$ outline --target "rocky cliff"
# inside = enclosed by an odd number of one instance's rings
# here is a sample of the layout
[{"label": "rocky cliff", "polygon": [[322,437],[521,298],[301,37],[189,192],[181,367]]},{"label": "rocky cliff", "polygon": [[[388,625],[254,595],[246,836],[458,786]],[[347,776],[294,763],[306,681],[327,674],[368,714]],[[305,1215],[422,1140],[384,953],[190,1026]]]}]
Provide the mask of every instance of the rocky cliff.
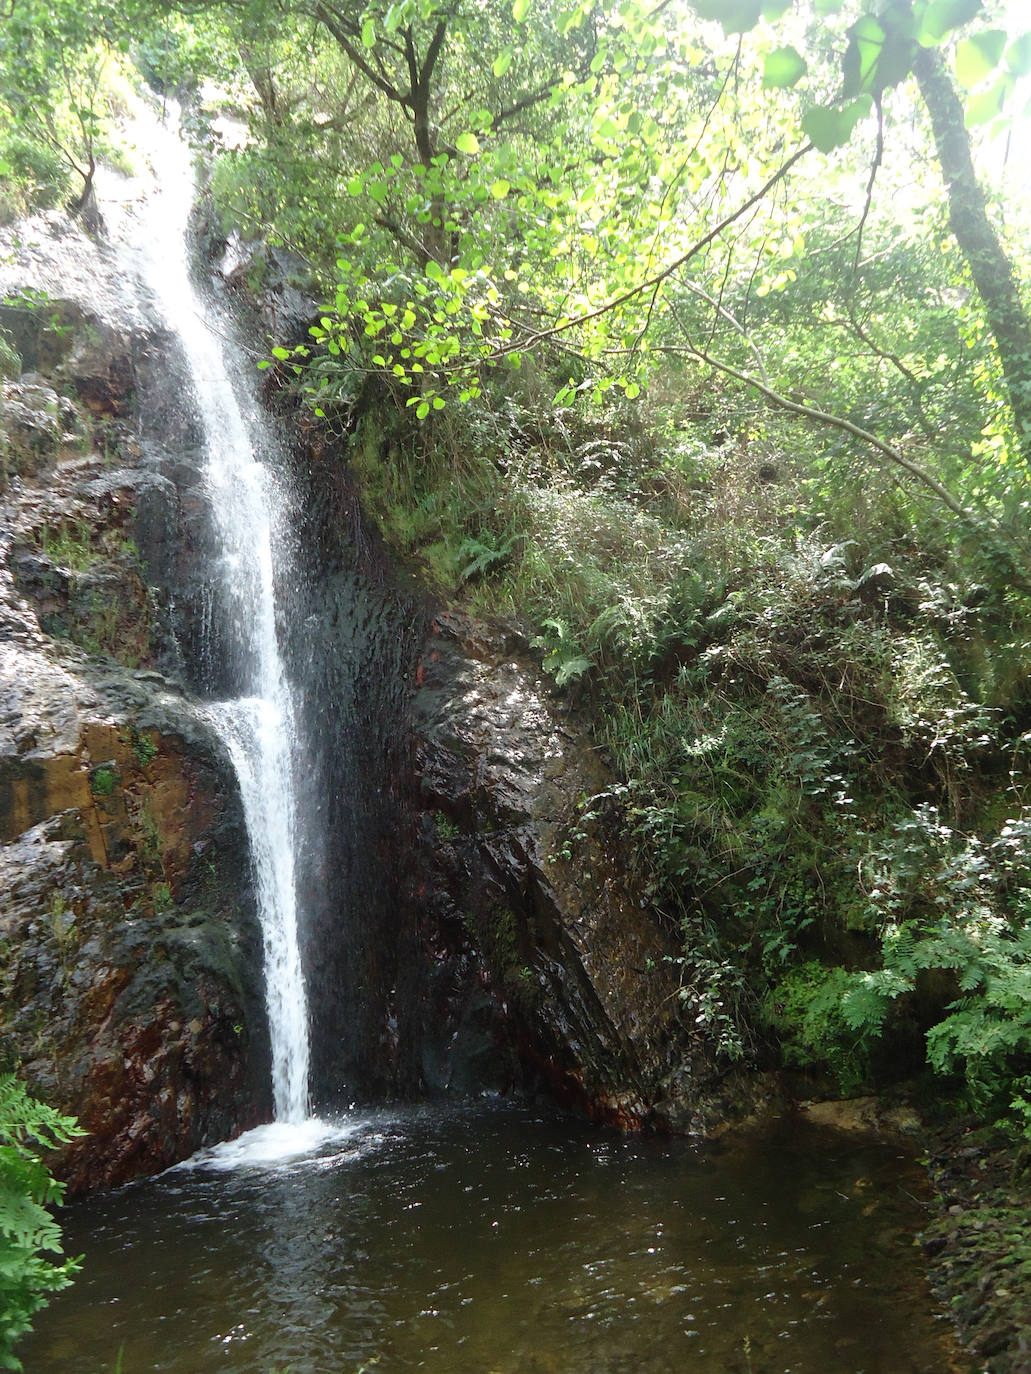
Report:
[{"label": "rocky cliff", "polygon": [[177,560],[168,549],[189,499],[167,473],[181,463],[177,448],[159,445],[160,402],[147,425],[137,423],[139,396],[158,374],[176,371],[158,331],[116,306],[118,266],[110,254],[56,217],[24,226],[7,252],[0,320],[13,347],[0,388],[0,923],[0,1061],[21,1073],[38,1093],[77,1117],[90,1134],[70,1147],[60,1169],[74,1189],[110,1185],[169,1164],[207,1142],[227,1136],[268,1112],[258,939],[250,901],[245,841],[232,776],[217,741],[184,691],[168,593]]}]

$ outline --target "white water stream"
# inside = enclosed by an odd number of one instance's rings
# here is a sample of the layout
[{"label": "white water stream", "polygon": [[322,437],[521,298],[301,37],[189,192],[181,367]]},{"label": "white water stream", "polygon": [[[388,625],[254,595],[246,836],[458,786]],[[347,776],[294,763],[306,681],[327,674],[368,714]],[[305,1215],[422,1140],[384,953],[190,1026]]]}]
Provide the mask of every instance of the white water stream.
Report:
[{"label": "white water stream", "polygon": [[268,443],[267,427],[253,401],[236,381],[226,353],[227,324],[198,293],[191,278],[186,228],[194,194],[190,152],[175,131],[142,106],[133,129],[141,148],[161,177],[122,219],[120,233],[158,307],[165,326],[178,337],[190,364],[196,412],[204,437],[207,485],[220,548],[220,573],[236,639],[245,646],[241,697],[204,708],[225,740],[237,773],[249,838],[263,941],[276,1122],[300,1124],[308,1119],[309,1033],[307,1003],[299,950],[295,858],[299,838],[294,780],[300,764],[294,705],[278,642],[275,585],[285,560],[282,520],[287,500],[262,452]]}]

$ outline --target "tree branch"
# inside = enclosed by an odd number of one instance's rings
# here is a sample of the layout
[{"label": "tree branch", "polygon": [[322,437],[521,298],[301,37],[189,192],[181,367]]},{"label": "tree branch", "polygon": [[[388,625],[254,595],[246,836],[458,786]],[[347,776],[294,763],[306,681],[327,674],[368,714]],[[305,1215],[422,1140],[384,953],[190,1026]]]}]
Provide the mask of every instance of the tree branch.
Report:
[{"label": "tree branch", "polygon": [[770,190],[782,180],[796,163],[814,147],[813,143],[808,143],[799,149],[746,201],[688,249],[661,270],[592,310],[530,335],[521,342],[508,345],[481,359],[479,363],[496,361],[511,352],[532,347],[556,335],[590,322],[640,295],[657,287],[707,247],[768,194]]},{"label": "tree branch", "polygon": [[336,16],[322,4],[317,4],[314,9],[315,16],[327,29],[355,66],[392,101],[401,104],[406,103],[405,96],[388,80],[369,63],[355,45],[353,38],[340,24]]},{"label": "tree branch", "polygon": [[951,512],[968,520],[973,516],[931,473],[905,456],[902,452],[851,421],[809,405],[791,400],[749,374],[741,371],[688,342],[685,350],[713,369],[730,376],[756,390],[777,407],[804,418],[836,428],[860,440],[886,457],[893,463],[907,472],[936,495]]}]

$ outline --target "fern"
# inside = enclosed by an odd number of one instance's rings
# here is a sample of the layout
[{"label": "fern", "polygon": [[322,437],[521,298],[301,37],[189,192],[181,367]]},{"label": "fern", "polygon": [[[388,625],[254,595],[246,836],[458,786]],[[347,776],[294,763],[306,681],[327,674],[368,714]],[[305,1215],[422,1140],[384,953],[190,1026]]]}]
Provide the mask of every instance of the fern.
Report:
[{"label": "fern", "polygon": [[460,583],[468,582],[498,570],[510,560],[516,536],[511,535],[495,545],[483,542],[471,536],[463,540],[458,550],[458,559],[465,560],[459,576]]},{"label": "fern", "polygon": [[37,1154],[40,1149],[51,1149],[83,1133],[72,1119],[33,1099],[13,1074],[0,1075],[0,1369],[19,1370],[23,1367],[14,1354],[14,1345],[30,1327],[31,1316],[45,1304],[49,1294],[66,1286],[79,1267],[79,1260],[49,1261],[41,1253],[61,1254],[61,1229],[46,1208],[62,1199],[65,1186],[54,1179]]}]

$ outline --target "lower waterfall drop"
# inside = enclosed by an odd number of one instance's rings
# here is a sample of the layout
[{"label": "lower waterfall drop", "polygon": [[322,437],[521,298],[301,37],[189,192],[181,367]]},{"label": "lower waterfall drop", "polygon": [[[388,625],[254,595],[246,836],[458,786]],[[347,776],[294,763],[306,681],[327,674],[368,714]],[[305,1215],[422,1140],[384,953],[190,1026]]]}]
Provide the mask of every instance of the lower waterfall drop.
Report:
[{"label": "lower waterfall drop", "polygon": [[258,408],[234,373],[227,351],[230,326],[196,291],[190,273],[187,226],[194,195],[190,151],[174,129],[142,110],[138,126],[153,164],[161,166],[160,182],[131,223],[129,244],[143,282],[158,304],[163,323],[178,339],[190,365],[197,419],[202,430],[212,522],[219,542],[220,599],[226,610],[227,636],[235,646],[235,699],[209,703],[204,710],[224,739],[237,774],[248,834],[263,943],[275,1120],[295,1125],[309,1120],[309,1033],[307,1000],[299,947],[295,857],[301,839],[295,784],[299,760],[296,713],[277,633],[276,579],[289,569],[282,522],[287,503],[270,462],[272,440]]}]

